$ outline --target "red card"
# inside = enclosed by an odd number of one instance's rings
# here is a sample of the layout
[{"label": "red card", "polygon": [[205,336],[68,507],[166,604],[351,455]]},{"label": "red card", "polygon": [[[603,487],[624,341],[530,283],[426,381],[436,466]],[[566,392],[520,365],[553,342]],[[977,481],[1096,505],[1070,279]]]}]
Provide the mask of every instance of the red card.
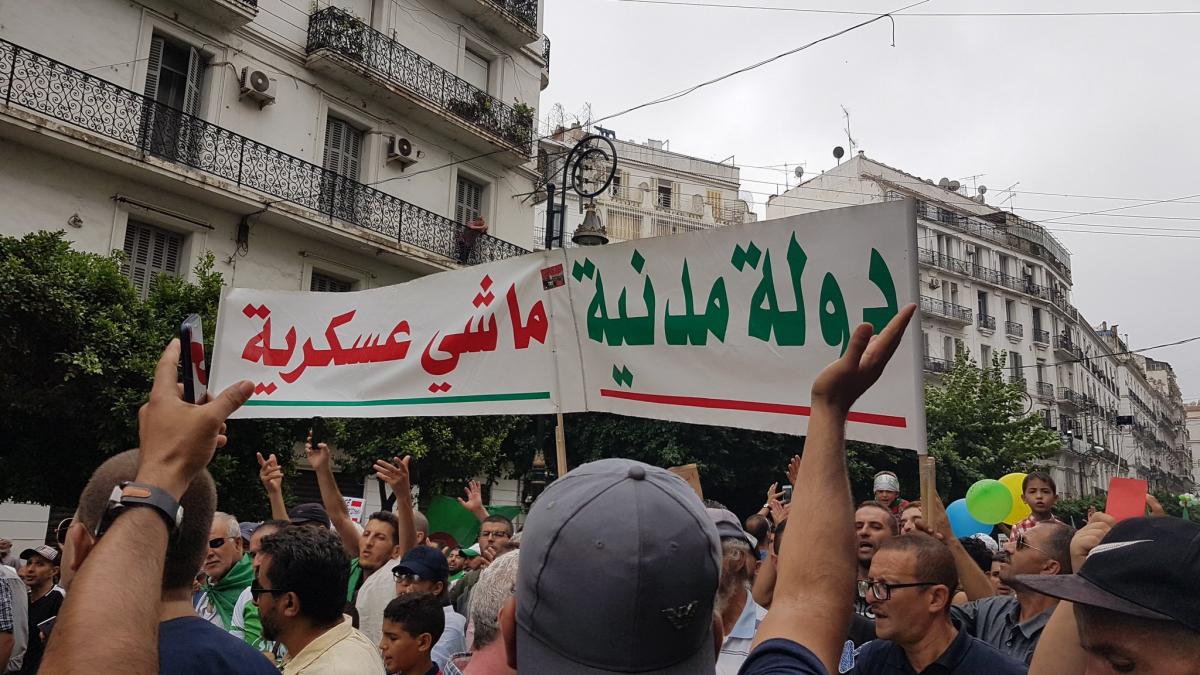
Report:
[{"label": "red card", "polygon": [[1130,518],[1145,516],[1146,510],[1146,498],[1148,491],[1148,483],[1144,480],[1114,477],[1110,481],[1105,512],[1119,521]]}]

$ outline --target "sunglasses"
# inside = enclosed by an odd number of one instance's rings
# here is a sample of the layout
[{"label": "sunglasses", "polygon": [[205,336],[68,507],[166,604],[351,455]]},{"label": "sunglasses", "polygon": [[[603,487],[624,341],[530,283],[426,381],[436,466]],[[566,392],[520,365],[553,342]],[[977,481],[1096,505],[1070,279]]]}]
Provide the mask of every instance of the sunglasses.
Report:
[{"label": "sunglasses", "polygon": [[396,582],[410,584],[420,583],[423,579],[420,575],[399,571],[401,570],[394,570],[393,575]]},{"label": "sunglasses", "polygon": [[56,540],[60,547],[64,547],[66,542],[69,531],[74,522],[73,517],[68,517],[59,522],[55,529],[55,534]]},{"label": "sunglasses", "polygon": [[1028,543],[1026,536],[1022,533],[1015,538],[1015,546],[1017,550],[1025,548],[1035,550],[1051,558],[1055,557],[1043,549]]},{"label": "sunglasses", "polygon": [[234,539],[231,537],[222,537],[208,540],[208,545],[210,549],[217,549],[222,548],[225,542]]},{"label": "sunglasses", "polygon": [[250,587],[251,598],[253,602],[257,603],[260,597],[263,593],[274,595],[276,594],[293,592],[287,589],[271,589],[263,588],[256,580]]}]

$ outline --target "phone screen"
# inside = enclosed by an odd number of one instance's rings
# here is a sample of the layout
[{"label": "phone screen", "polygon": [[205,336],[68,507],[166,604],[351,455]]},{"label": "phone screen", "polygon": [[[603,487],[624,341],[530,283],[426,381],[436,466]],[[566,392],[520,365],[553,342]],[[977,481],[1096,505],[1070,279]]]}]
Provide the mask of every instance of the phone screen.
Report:
[{"label": "phone screen", "polygon": [[201,320],[198,314],[191,314],[181,323],[180,330],[182,380],[184,387],[185,400],[191,403],[202,402],[207,391],[207,375],[203,336],[203,330]]},{"label": "phone screen", "polygon": [[786,485],[782,487],[783,495],[781,499],[781,503],[787,504],[791,501],[793,493],[793,485]]},{"label": "phone screen", "polygon": [[326,425],[323,417],[316,416],[312,418],[310,430],[311,439],[310,443],[313,450],[317,450],[319,443],[327,443],[326,434]]}]

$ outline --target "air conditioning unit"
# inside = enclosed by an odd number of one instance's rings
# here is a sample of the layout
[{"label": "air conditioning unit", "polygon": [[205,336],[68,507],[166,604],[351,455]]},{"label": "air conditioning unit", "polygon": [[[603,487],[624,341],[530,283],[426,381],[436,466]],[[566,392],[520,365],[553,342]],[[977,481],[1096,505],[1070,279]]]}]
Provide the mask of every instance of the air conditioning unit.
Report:
[{"label": "air conditioning unit", "polygon": [[405,167],[414,163],[423,155],[423,152],[415,149],[411,141],[407,138],[399,136],[390,136],[387,151],[387,161],[398,161]]},{"label": "air conditioning unit", "polygon": [[967,255],[974,255],[976,252],[976,246],[968,243],[969,244],[965,244],[965,251]]},{"label": "air conditioning unit", "polygon": [[240,98],[250,98],[259,102],[261,108],[267,105],[275,103],[276,97],[276,81],[270,78],[265,71],[252,69],[248,67],[243,67],[239,80],[240,88]]},{"label": "air conditioning unit", "polygon": [[937,289],[941,287],[941,282],[938,278],[934,277],[930,277],[928,284],[931,289]]},{"label": "air conditioning unit", "polygon": [[1032,276],[1033,273],[1032,268],[1026,265],[1022,265],[1022,276]]}]

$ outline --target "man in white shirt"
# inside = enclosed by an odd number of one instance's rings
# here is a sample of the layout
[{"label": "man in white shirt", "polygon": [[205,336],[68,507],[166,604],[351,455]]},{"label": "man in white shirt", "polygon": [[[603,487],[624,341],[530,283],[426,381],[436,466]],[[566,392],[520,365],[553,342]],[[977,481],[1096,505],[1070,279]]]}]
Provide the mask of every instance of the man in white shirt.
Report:
[{"label": "man in white shirt", "polygon": [[432,649],[432,659],[439,669],[443,668],[452,656],[465,651],[465,638],[466,618],[454,611],[449,603],[447,590],[449,571],[448,563],[442,551],[426,546],[418,546],[405,554],[393,569],[396,595],[413,592],[427,592],[442,600],[445,613],[445,625],[441,636]]}]

